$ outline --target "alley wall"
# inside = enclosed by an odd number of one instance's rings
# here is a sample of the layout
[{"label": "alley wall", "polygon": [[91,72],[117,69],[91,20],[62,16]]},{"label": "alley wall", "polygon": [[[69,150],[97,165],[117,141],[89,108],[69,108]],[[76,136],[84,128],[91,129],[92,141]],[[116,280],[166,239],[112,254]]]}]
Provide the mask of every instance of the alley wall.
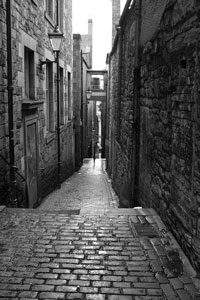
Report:
[{"label": "alley wall", "polygon": [[[199,101],[200,69],[199,65],[200,51],[200,30],[199,26],[200,6],[197,1],[178,1],[174,0],[162,1],[151,1],[147,0],[142,2],[140,9],[139,57],[139,85],[136,77],[136,13],[135,6],[137,2],[127,9],[126,16],[121,22],[122,38],[121,59],[119,53],[120,41],[118,33],[110,58],[111,72],[110,76],[112,109],[111,114],[113,129],[110,125],[110,157],[114,157],[116,161],[110,164],[109,169],[115,189],[120,197],[123,206],[133,206],[140,205],[144,207],[152,207],[158,212],[168,227],[172,231],[191,261],[196,270],[200,270],[200,193],[199,144],[200,140],[199,129]],[[135,156],[135,150],[138,146],[139,157]],[[120,77],[114,70],[118,69],[121,73]],[[138,96],[139,100],[138,106],[134,105]],[[120,58],[122,61],[121,68],[119,68]],[[134,191],[137,184],[137,193]],[[117,85],[121,87],[117,91]],[[138,135],[140,139],[135,139]]]},{"label": "alley wall", "polygon": [[[56,15],[56,1],[42,1],[34,0],[18,1],[11,1],[12,51],[13,79],[14,125],[14,143],[15,163],[20,174],[24,177],[24,181],[16,174],[18,201],[18,206],[33,206],[40,202],[42,198],[52,191],[57,185],[58,162],[57,127],[57,80],[55,58],[50,43],[48,33],[53,32],[57,22]],[[59,1],[59,18],[58,23],[60,31],[64,33],[64,39],[59,59],[60,91],[60,137],[61,171],[60,178],[61,182],[74,171],[74,149],[72,101],[72,77],[73,59],[72,52],[73,48],[72,27],[72,5],[71,0]],[[0,151],[3,158],[0,158],[0,189],[5,192],[1,197],[1,204],[9,204],[8,194],[6,190],[9,180],[9,166],[4,162],[9,160],[8,121],[8,96],[6,87],[7,83],[7,53],[6,42],[7,38],[6,29],[6,1],[0,1],[0,8],[1,18],[0,25],[1,47],[0,52],[1,56],[0,69],[0,103],[1,107],[0,122],[1,133],[0,138]],[[41,61],[50,62],[41,66]],[[31,197],[35,198],[29,201]]]}]

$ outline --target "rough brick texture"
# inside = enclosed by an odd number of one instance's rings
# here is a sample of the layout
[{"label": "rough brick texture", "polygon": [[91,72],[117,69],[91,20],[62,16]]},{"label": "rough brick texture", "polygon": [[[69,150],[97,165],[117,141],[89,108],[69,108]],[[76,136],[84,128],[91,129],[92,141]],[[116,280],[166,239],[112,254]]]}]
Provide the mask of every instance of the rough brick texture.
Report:
[{"label": "rough brick texture", "polygon": [[[199,15],[199,6],[198,1],[178,1],[174,0],[162,1],[151,1],[145,0],[141,10],[140,59],[139,105],[140,109],[140,131],[139,181],[139,204],[145,207],[154,207],[172,231],[197,270],[200,270],[200,228],[199,149],[199,89],[200,71],[199,67],[200,53],[199,42],[200,32],[198,19]],[[109,169],[116,192],[123,199],[122,187],[125,181],[126,192],[132,189],[131,172],[137,162],[133,160],[134,146],[134,117],[134,68],[135,22],[134,8],[128,11],[123,23],[121,84],[118,81],[118,75],[114,72],[118,69],[119,41],[112,53],[111,60],[111,87],[110,96],[112,107],[110,119],[115,121],[110,129],[110,157],[114,157],[114,162],[110,162]],[[120,113],[115,113],[119,105],[117,91],[117,85],[121,85],[120,106]],[[158,11],[152,7],[159,7]],[[115,116],[119,116],[118,121]]]},{"label": "rough brick texture", "polygon": [[[44,61],[47,59],[54,61],[54,57],[50,46],[48,33],[54,31],[55,21],[55,17],[50,18],[45,11],[45,0],[41,4],[39,0],[17,1],[11,1],[12,27],[12,54],[13,76],[13,96],[14,124],[15,164],[22,175],[26,178],[26,166],[24,130],[24,120],[34,115],[38,120],[38,159],[37,168],[38,188],[38,200],[39,200],[53,190],[57,183],[57,148],[56,125],[56,66],[53,62],[53,95],[52,100],[54,104],[53,114],[54,122],[51,134],[47,131],[47,119],[46,112],[47,108],[46,97],[46,68],[45,64],[40,70],[40,60]],[[63,1],[63,19],[60,23],[65,34],[65,38],[62,50],[60,54],[60,65],[63,69],[63,91],[62,96],[64,104],[64,114],[60,136],[61,146],[61,181],[67,178],[73,171],[74,166],[73,149],[73,126],[72,118],[67,119],[68,111],[67,103],[69,95],[67,81],[68,72],[72,72],[72,5],[71,0]],[[6,1],[1,1],[0,6],[1,21],[0,22],[0,110],[0,151],[4,158],[9,160],[8,129],[8,106],[7,83],[7,63],[6,59],[7,55],[6,41],[7,37],[6,32]],[[34,99],[25,96],[25,66],[24,60],[25,46],[33,50],[34,62]],[[9,170],[2,158],[0,158],[0,176],[1,204],[8,204],[6,201]],[[26,201],[23,203],[22,197],[25,192],[25,188],[26,184],[22,182],[21,178],[16,174],[17,186],[22,190],[19,196],[19,205],[27,205]],[[28,107],[26,102],[31,100],[33,102]]]}]

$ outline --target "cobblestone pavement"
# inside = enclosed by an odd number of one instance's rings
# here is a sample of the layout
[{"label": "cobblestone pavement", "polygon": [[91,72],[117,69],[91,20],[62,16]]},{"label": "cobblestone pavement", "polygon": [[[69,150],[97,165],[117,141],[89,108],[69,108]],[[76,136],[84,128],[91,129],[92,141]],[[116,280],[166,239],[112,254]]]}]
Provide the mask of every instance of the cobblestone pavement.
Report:
[{"label": "cobblestone pavement", "polygon": [[[62,189],[53,194],[57,197],[46,198],[40,209],[15,209],[0,207],[0,299],[28,300],[33,299],[72,299],[95,300],[178,300],[200,299],[197,292],[199,282],[194,271],[170,232],[166,228],[153,209],[118,209],[114,207],[113,193],[110,187],[106,175],[100,167],[96,166],[96,170],[90,171],[91,162],[87,162],[80,171],[69,179],[70,185],[62,185]],[[72,201],[65,198],[70,205],[71,211],[56,193],[60,191],[65,197],[63,189],[67,188],[75,200],[75,191],[70,187],[75,187],[73,179],[79,183],[78,195],[81,197],[74,207]],[[88,190],[88,202],[85,188],[87,175],[93,177],[93,184],[96,188],[96,192],[92,192],[92,186]],[[104,204],[97,203],[96,207],[91,200],[94,193],[97,200]],[[96,187],[95,171],[101,187]],[[81,209],[79,214],[73,214],[73,210],[77,208]],[[59,199],[55,208],[50,202]],[[85,192],[83,204],[80,189]],[[107,200],[101,198],[103,193]],[[58,203],[61,209],[58,211]]]},{"label": "cobblestone pavement", "polygon": [[94,164],[92,159],[85,159],[82,168],[77,172],[76,172],[67,180],[61,185],[61,189],[59,189],[50,194],[43,202],[38,209],[45,210],[49,209],[50,210],[68,210],[72,209],[73,210],[78,209],[85,210],[89,209],[96,210],[103,207],[117,207],[117,202],[113,192],[110,187],[109,180],[106,175],[105,168],[105,160],[96,159]]}]

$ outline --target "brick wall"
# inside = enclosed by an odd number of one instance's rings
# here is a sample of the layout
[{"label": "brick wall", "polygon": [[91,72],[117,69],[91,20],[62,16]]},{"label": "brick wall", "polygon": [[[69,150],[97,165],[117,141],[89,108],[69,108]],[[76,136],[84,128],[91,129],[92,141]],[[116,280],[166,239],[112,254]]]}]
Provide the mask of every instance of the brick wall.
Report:
[{"label": "brick wall", "polygon": [[198,271],[200,264],[200,237],[198,221],[199,217],[199,172],[198,167],[199,161],[198,146],[199,142],[198,125],[198,98],[199,92],[198,88],[199,82],[199,40],[198,15],[192,1],[181,3],[177,1],[170,1],[164,12],[159,31],[152,41],[147,44],[142,54],[141,83],[141,138],[140,195],[142,205],[150,206],[156,209],[171,229]]},{"label": "brick wall", "polygon": [[114,40],[116,33],[116,27],[119,23],[120,15],[120,0],[112,0],[112,42],[114,42]]},{"label": "brick wall", "polygon": [[75,168],[79,168],[81,164],[81,138],[82,140],[80,123],[81,121],[81,79],[81,35],[79,34],[74,34],[73,37],[73,88],[74,108],[74,113],[75,121],[74,119],[75,129]]},{"label": "brick wall", "polygon": [[[195,1],[178,1],[174,0],[162,1],[151,1],[145,0],[143,4],[141,13],[140,54],[140,84],[139,97],[140,117],[139,170],[139,204],[145,207],[153,207],[173,233],[196,269],[200,270],[200,228],[199,149],[199,88],[200,70],[199,66],[200,54],[199,38],[200,32],[198,19],[199,13],[199,4]],[[122,202],[129,206],[130,201],[123,201],[131,198],[129,191],[134,189],[131,170],[134,171],[136,163],[133,155],[136,147],[134,135],[135,109],[134,79],[135,27],[134,7],[128,11],[122,23],[123,36],[120,101],[120,114],[116,112],[119,106],[119,97],[117,93],[119,65],[119,38],[111,56],[110,96],[112,105],[111,116],[111,123],[109,163],[113,184]]]},{"label": "brick wall", "polygon": [[[20,174],[26,177],[25,128],[24,123],[27,118],[35,117],[37,119],[38,131],[38,164],[37,168],[38,188],[38,199],[39,201],[56,187],[57,183],[57,148],[56,127],[55,125],[50,136],[47,130],[46,101],[46,68],[45,64],[40,70],[40,61],[48,59],[54,61],[55,59],[52,52],[49,41],[48,33],[54,30],[55,22],[45,13],[44,0],[41,5],[38,0],[18,1],[11,1],[12,23],[12,50],[13,72],[14,129],[15,147],[15,163],[19,170]],[[67,121],[67,76],[68,72],[72,72],[72,50],[73,45],[72,32],[72,5],[71,0],[63,1],[63,29],[65,36],[63,47],[60,56],[60,65],[63,69],[63,100],[65,104],[64,111],[64,123],[61,129],[61,180],[65,179],[73,172],[74,164],[73,150],[74,141],[72,120]],[[8,117],[7,82],[7,64],[6,59],[7,55],[6,40],[6,1],[1,1],[0,6],[1,21],[0,22],[0,33],[2,46],[0,52],[0,93],[0,104],[1,108],[0,121],[0,152],[5,159],[9,160],[8,127]],[[27,99],[25,92],[25,61],[24,57],[25,53],[25,47],[32,49],[34,60],[34,99]],[[0,158],[0,188],[5,190],[4,178],[9,172],[3,159]],[[53,90],[52,88],[54,111],[54,121],[56,126],[56,64],[54,62],[53,67]],[[25,188],[25,183],[22,184],[20,177],[16,174],[17,184],[23,195]],[[28,205],[26,196],[23,201],[20,194],[19,199],[20,205]],[[1,203],[7,204],[6,195],[1,198]],[[7,177],[6,184],[9,182]]]}]

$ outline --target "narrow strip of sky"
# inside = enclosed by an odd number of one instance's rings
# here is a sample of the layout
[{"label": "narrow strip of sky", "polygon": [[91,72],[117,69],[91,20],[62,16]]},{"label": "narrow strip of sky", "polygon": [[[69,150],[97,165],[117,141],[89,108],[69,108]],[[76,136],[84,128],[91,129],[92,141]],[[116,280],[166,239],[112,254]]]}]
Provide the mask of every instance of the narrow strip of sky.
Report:
[{"label": "narrow strip of sky", "polygon": [[[112,0],[72,0],[73,14],[73,18],[72,22],[73,26],[73,33],[87,34],[88,30],[88,19],[93,19],[93,69],[104,69],[106,65],[105,63],[106,59],[106,55],[111,51],[112,31]],[[121,0],[121,11],[125,4],[126,0]]]}]

